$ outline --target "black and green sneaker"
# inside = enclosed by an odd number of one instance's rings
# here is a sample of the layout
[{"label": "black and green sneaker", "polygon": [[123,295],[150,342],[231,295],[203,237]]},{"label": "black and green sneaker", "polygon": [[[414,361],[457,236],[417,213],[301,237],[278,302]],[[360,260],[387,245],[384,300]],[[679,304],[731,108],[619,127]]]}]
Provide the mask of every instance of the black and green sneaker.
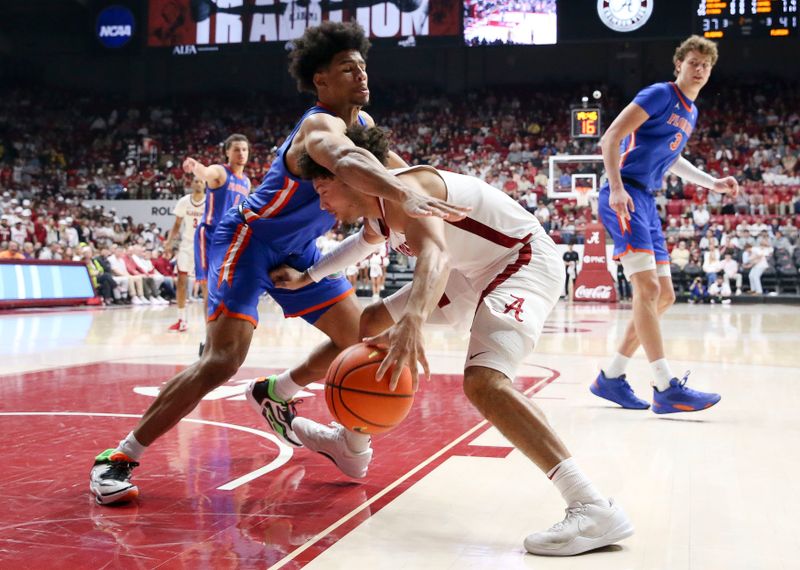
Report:
[{"label": "black and green sneaker", "polygon": [[292,421],[296,415],[295,400],[284,401],[275,394],[274,386],[278,376],[273,376],[257,378],[249,383],[246,392],[246,399],[253,409],[262,416],[280,439],[287,444],[294,447],[302,447],[302,443],[298,440],[291,427]]}]

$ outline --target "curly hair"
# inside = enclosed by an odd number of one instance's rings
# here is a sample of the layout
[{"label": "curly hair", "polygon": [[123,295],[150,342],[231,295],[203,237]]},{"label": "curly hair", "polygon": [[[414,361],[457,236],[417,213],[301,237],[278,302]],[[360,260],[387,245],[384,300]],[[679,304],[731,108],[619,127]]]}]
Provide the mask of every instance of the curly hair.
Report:
[{"label": "curly hair", "polygon": [[356,22],[347,23],[324,21],[319,26],[308,28],[301,38],[293,41],[293,48],[289,55],[289,73],[296,80],[299,91],[316,92],[313,80],[314,74],[329,65],[336,54],[346,50],[357,50],[365,60],[371,44],[367,38],[362,27]]},{"label": "curly hair", "polygon": [[[704,56],[710,57],[712,68],[718,60],[718,53],[717,44],[703,37],[696,35],[692,35],[684,41],[677,47],[673,56],[673,62],[676,66],[679,61],[683,61],[690,51],[694,51]],[[677,72],[674,74],[677,76]]]},{"label": "curly hair", "polygon": [[[346,135],[355,145],[372,153],[381,164],[386,165],[389,151],[389,132],[379,127],[366,127],[359,125],[353,125],[347,129]],[[307,180],[319,178],[332,178],[333,174],[329,170],[315,162],[307,152],[303,152],[298,160],[298,167],[302,178]]]}]

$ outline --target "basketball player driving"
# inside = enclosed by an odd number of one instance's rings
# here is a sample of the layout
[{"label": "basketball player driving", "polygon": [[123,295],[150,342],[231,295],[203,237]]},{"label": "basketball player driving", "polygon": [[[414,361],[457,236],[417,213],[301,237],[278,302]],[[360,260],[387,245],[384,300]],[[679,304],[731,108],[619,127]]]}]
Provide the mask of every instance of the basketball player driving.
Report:
[{"label": "basketball player driving", "polygon": [[[285,266],[270,272],[275,286],[295,289],[315,283],[364,257],[360,243],[381,244],[387,240],[394,250],[418,258],[413,281],[389,297],[366,308],[361,319],[361,336],[369,336],[368,342],[388,348],[388,354],[376,375],[381,378],[392,364],[395,369],[390,385],[394,387],[403,364],[410,366],[416,388],[418,380],[416,364],[419,360],[427,377],[429,370],[423,347],[422,325],[426,322],[456,324],[466,316],[472,317],[470,342],[464,370],[464,392],[479,412],[553,481],[567,504],[566,518],[548,530],[527,536],[524,547],[533,554],[572,555],[614,543],[631,535],[634,529],[621,507],[603,496],[580,470],[538,406],[512,386],[518,365],[530,354],[564,286],[563,265],[557,249],[536,218],[501,191],[476,178],[423,166],[406,167],[390,171],[408,186],[421,193],[471,209],[471,214],[463,220],[449,222],[436,218],[413,219],[396,204],[358,192],[305,153],[297,161],[303,177],[312,180],[320,198],[320,206],[342,221],[352,222],[363,216],[365,223],[361,231],[322,257],[303,273]],[[333,458],[341,468],[348,456],[345,438],[335,436],[341,425],[323,426],[306,418],[295,417],[290,426],[304,446]],[[367,149],[383,163],[387,160],[388,140],[383,130],[353,125],[345,133],[357,146]],[[361,436],[369,446],[369,435],[350,433],[349,442]]]}]

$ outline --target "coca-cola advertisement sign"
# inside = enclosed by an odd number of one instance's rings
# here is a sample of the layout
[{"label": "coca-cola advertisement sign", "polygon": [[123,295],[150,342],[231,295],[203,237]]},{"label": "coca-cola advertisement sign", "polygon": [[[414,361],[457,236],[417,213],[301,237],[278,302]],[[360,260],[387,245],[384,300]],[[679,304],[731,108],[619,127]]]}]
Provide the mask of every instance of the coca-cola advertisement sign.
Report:
[{"label": "coca-cola advertisement sign", "polygon": [[581,285],[576,288],[574,296],[576,300],[598,300],[609,301],[614,290],[613,287],[606,285],[599,285],[595,287],[588,287]]},{"label": "coca-cola advertisement sign", "polygon": [[581,270],[576,279],[573,300],[587,302],[616,302],[616,292],[614,280],[608,270],[605,245],[606,240],[604,227],[599,222],[586,225],[582,265]]}]

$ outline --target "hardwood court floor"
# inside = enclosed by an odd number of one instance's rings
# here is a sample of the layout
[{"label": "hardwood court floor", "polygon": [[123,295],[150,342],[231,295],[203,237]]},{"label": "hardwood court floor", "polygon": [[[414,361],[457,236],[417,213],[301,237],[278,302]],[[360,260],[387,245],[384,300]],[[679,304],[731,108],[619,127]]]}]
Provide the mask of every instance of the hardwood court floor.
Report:
[{"label": "hardwood court floor", "polygon": [[[149,449],[134,477],[142,492],[138,503],[112,508],[95,505],[88,492],[88,473],[94,455],[126,435],[167,378],[194,360],[202,331],[199,305],[191,306],[192,328],[185,334],[165,333],[175,316],[174,308],[145,308],[7,313],[0,315],[0,460],[0,568],[116,568],[511,569],[795,569],[800,559],[800,496],[797,492],[800,440],[800,309],[787,306],[675,306],[663,320],[668,355],[676,372],[692,369],[691,386],[721,392],[722,403],[707,412],[671,417],[617,409],[589,394],[588,386],[619,340],[631,311],[626,307],[560,304],[550,317],[538,349],[523,364],[516,384],[542,407],[583,468],[602,490],[622,503],[636,526],[636,534],[619,545],[570,559],[539,558],[523,553],[522,538],[563,518],[561,499],[550,482],[471,408],[459,389],[467,334],[443,327],[427,329],[428,354],[435,376],[418,394],[412,413],[400,429],[374,440],[375,456],[366,480],[351,481],[321,456],[281,445],[243,400],[245,380],[282,369],[301,359],[322,337],[298,319],[284,320],[271,303],[263,302],[261,322],[247,363],[231,382],[211,393],[195,412]],[[299,409],[303,415],[328,422],[320,385],[311,385]],[[643,397],[650,391],[648,365],[640,353],[628,372],[634,388]]]}]

